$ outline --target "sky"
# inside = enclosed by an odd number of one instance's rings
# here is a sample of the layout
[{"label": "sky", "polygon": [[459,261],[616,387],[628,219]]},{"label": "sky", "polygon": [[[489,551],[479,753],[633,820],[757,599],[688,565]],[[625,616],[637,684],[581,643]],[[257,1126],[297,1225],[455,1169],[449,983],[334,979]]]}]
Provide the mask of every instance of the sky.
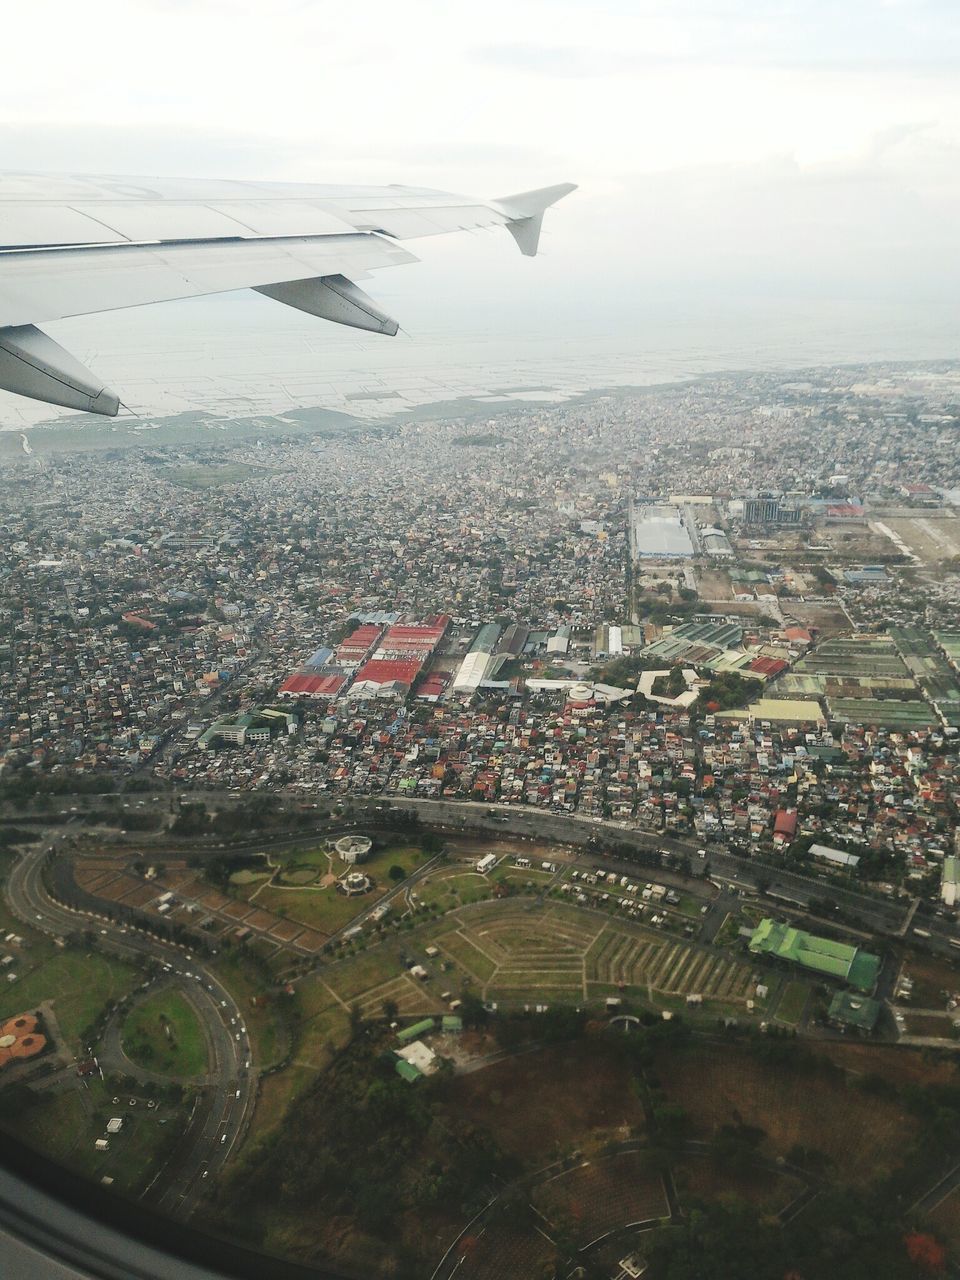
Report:
[{"label": "sky", "polygon": [[960,285],[956,231],[960,209],[960,6],[952,0],[488,0],[478,3],[311,0],[35,0],[4,9],[4,73],[0,81],[0,169],[427,185],[489,197],[570,180],[580,189],[549,215],[539,259],[524,261],[501,232],[412,244],[425,265],[384,273],[379,297],[405,310],[399,318],[432,330],[452,321],[488,326],[506,312],[517,331],[543,324],[566,330],[615,328],[633,315],[697,298],[706,307],[735,299],[952,306]]}]

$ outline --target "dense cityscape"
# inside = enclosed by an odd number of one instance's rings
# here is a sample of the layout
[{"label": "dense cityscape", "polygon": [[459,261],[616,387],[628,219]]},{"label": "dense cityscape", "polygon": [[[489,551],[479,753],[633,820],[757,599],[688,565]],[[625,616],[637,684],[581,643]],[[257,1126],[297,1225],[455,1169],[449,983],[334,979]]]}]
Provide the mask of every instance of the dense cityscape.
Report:
[{"label": "dense cityscape", "polygon": [[[828,1112],[849,1072],[877,1074],[876,1108],[890,1116],[860,1153],[912,1198],[902,1275],[915,1275],[913,1251],[958,1249],[956,1150],[923,1127],[898,1128],[902,1079],[885,1065],[894,1049],[951,1117],[960,1014],[957,811],[960,772],[960,371],[947,364],[719,375],[664,387],[293,431],[264,418],[255,433],[198,432],[195,443],[167,442],[162,419],[116,448],[38,429],[4,460],[0,616],[0,788],[7,873],[0,1109],[13,1132],[26,1097],[30,1115],[75,1104],[109,1127],[82,1152],[46,1148],[113,1189],[341,1275],[634,1276],[667,1263],[669,1245],[621,1231],[623,1222],[687,1222],[687,1197],[707,1196],[698,1142],[741,1199],[732,1212],[774,1214],[783,1231],[762,1246],[795,1259],[832,1228],[807,1203],[834,1178],[887,1240],[877,1189],[821,1132],[767,1142],[765,1112],[698,1117],[686,1030],[731,1038],[713,1067],[761,1082],[777,1043],[803,1038],[795,1087],[819,1089]],[[481,1140],[493,1077],[517,1053],[545,1053],[555,1118],[586,1053],[618,1102],[562,1136],[551,1127],[523,1140],[584,1186],[561,1204],[532,1175],[515,1117]],[[280,1165],[280,1147],[308,1120],[335,1154],[353,1124],[368,1132],[371,1155],[342,1186],[316,1153]],[[64,952],[110,995],[72,1008],[66,969],[49,985]],[[604,1027],[626,1017],[649,1028],[634,1061]],[[202,1106],[181,1150],[146,1117],[166,1121]],[[335,1208],[325,1226],[303,1221],[304,1188]],[[836,1140],[855,1149],[865,1122],[855,1101]],[[521,1185],[542,1230],[503,1208]],[[384,1089],[379,1122],[346,1089]],[[125,1164],[120,1134],[133,1131],[149,1155]],[[397,1214],[387,1177],[396,1177],[415,1213]],[[667,1156],[643,1156],[644,1124]],[[345,1126],[320,1107],[319,1078]],[[841,1265],[842,1248],[801,1273]],[[641,1103],[623,1079],[641,1073]]]}]

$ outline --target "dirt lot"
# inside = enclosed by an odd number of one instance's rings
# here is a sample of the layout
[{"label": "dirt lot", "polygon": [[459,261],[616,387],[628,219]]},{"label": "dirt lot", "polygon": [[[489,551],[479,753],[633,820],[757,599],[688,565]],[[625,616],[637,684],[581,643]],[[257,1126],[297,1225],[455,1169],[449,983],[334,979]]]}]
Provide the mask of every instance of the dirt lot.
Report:
[{"label": "dirt lot", "polygon": [[769,1065],[757,1061],[737,1046],[691,1046],[688,1050],[663,1053],[656,1062],[656,1072],[665,1095],[682,1106],[689,1117],[695,1137],[708,1138],[722,1126],[740,1123],[765,1130],[767,1137],[760,1150],[771,1156],[785,1155],[795,1143],[824,1152],[832,1161],[837,1178],[855,1184],[867,1184],[895,1167],[916,1126],[910,1115],[895,1101],[868,1095],[845,1083],[842,1077]]},{"label": "dirt lot", "polygon": [[905,1017],[905,1034],[912,1036],[932,1037],[955,1042],[957,1035],[953,1028],[951,1018],[928,1013],[908,1013]]},{"label": "dirt lot", "polygon": [[903,965],[901,974],[906,976],[914,983],[910,1006],[916,1010],[929,1009],[944,1010],[946,1005],[946,993],[960,993],[960,967],[946,960],[909,954]]},{"label": "dirt lot", "polygon": [[850,623],[840,606],[830,605],[810,604],[793,600],[783,602],[784,612],[797,620],[799,625],[818,630],[823,637],[850,630]]},{"label": "dirt lot", "polygon": [[939,518],[918,513],[918,517],[911,519],[885,519],[881,522],[886,525],[926,564],[934,564],[960,554],[960,522],[953,518]]},{"label": "dirt lot", "polygon": [[733,599],[733,593],[728,575],[724,570],[710,569],[704,569],[699,574],[698,583],[699,593],[702,599],[710,601],[728,601]]},{"label": "dirt lot", "polygon": [[444,1100],[462,1116],[487,1129],[502,1147],[533,1167],[547,1162],[561,1148],[587,1148],[607,1140],[626,1138],[642,1130],[645,1118],[627,1065],[598,1043],[589,1041],[573,1045],[541,1050],[513,1058],[451,1081],[444,1092]]}]

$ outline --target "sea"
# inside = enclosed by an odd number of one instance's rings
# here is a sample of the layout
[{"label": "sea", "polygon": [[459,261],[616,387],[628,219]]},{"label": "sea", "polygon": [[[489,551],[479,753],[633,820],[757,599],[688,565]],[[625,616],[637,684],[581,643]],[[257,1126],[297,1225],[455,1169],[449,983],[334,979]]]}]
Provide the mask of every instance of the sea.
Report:
[{"label": "sea", "polygon": [[[960,359],[960,303],[938,301],[903,304],[890,301],[710,297],[613,303],[538,309],[528,298],[520,305],[471,307],[464,299],[407,305],[402,332],[394,338],[361,333],[309,317],[247,292],[73,319],[43,327],[119,392],[125,407],[117,428],[151,430],[167,419],[187,416],[213,427],[255,415],[280,419],[294,410],[317,409],[365,421],[390,419],[441,404],[508,405],[512,402],[557,403],[591,390],[679,383],[715,372],[805,369],[824,366]],[[31,432],[41,428],[106,423],[0,392],[0,431]]]}]

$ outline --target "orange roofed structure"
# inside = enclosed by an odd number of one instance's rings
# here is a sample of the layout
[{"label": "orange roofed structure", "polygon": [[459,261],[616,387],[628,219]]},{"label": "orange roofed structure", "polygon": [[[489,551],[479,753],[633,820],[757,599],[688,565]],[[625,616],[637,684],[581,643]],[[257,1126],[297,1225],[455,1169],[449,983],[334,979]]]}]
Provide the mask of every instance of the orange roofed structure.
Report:
[{"label": "orange roofed structure", "polygon": [[33,1057],[41,1053],[48,1043],[45,1036],[39,1032],[37,1016],[32,1013],[23,1013],[0,1023],[0,1070],[11,1063]]}]

